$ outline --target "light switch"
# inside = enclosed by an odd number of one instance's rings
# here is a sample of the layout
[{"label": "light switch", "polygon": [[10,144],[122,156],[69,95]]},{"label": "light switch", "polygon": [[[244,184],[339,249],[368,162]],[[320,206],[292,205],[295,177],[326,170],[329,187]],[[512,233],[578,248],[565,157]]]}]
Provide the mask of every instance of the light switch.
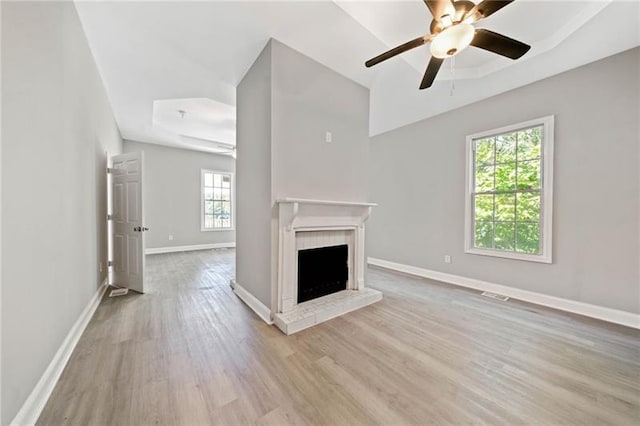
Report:
[{"label": "light switch", "polygon": [[327,130],[325,137],[325,141],[328,143],[332,143],[332,133],[328,131]]}]

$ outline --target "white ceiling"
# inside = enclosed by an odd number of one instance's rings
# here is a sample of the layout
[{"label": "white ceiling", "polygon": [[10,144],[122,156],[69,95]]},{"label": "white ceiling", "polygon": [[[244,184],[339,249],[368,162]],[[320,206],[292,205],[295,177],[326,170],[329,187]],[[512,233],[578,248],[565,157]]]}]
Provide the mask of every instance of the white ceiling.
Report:
[{"label": "white ceiling", "polygon": [[153,104],[153,112],[152,123],[154,131],[159,130],[169,132],[170,135],[177,135],[180,143],[193,145],[194,148],[209,147],[221,153],[233,154],[236,141],[236,110],[234,106],[204,98],[189,98],[181,99],[156,100]]},{"label": "white ceiling", "polygon": [[[545,1],[518,0],[475,26],[499,32],[532,45],[531,51],[518,61],[512,61],[471,47],[455,57],[455,92],[451,96],[451,65],[446,62],[431,89],[420,92],[417,88],[429,57],[428,47],[419,48],[370,69],[364,67],[365,60],[408,40],[427,33],[431,17],[422,1],[338,1],[296,2],[76,2],[76,6],[108,93],[123,138],[147,142],[181,146],[213,152],[223,152],[218,144],[206,142],[236,143],[228,113],[235,108],[235,88],[269,39],[273,37],[371,90],[370,134],[378,134],[517,87],[636,46],[640,45],[640,1]],[[188,123],[176,121],[178,109],[187,111]]]}]

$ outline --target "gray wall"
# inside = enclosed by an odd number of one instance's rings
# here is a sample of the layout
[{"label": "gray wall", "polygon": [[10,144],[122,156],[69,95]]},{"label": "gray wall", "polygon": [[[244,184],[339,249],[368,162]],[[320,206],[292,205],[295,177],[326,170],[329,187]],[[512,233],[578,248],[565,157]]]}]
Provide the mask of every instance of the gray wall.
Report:
[{"label": "gray wall", "polygon": [[107,256],[106,205],[106,150],[110,155],[121,153],[122,143],[102,83],[76,13],[73,3],[24,3],[2,2],[2,165],[2,329],[2,425],[11,421],[45,370],[67,334],[106,276],[106,268],[100,273],[100,263],[106,266]]},{"label": "gray wall", "polygon": [[[369,90],[277,41],[272,40],[272,131],[273,139],[272,160],[273,198],[293,197],[332,200],[367,201],[369,154],[368,122],[369,118]],[[332,132],[332,143],[327,143],[324,136],[327,131]]]},{"label": "gray wall", "polygon": [[267,306],[270,306],[271,248],[271,125],[271,44],[268,43],[238,86],[236,95],[237,133],[236,191],[237,217],[236,253],[236,281]]},{"label": "gray wall", "polygon": [[[368,90],[279,42],[272,39],[237,88],[238,149],[237,173],[238,189],[238,229],[236,269],[237,281],[268,307],[273,304],[277,270],[277,198],[293,197],[333,200],[366,201],[369,158],[368,130],[369,96]],[[326,131],[333,133],[333,143],[325,143]],[[271,259],[269,265],[263,264],[267,258]]]},{"label": "gray wall", "polygon": [[[146,233],[146,248],[150,248],[235,242],[235,231],[201,231],[201,170],[206,169],[220,171],[235,172],[235,161],[232,157],[125,140],[124,145],[124,152],[144,151],[144,179],[145,226],[149,227],[150,231]],[[173,235],[173,240],[169,241],[169,235]]]},{"label": "gray wall", "polygon": [[[639,163],[640,47],[447,113],[372,138],[372,163],[370,185],[372,200],[380,204],[371,217],[368,232],[369,255],[381,259],[488,281],[560,297],[632,312],[640,312],[639,277],[639,204],[640,188]],[[555,114],[555,139],[553,265],[464,254],[465,135],[552,114]],[[452,264],[444,264],[444,254],[452,255]]]}]

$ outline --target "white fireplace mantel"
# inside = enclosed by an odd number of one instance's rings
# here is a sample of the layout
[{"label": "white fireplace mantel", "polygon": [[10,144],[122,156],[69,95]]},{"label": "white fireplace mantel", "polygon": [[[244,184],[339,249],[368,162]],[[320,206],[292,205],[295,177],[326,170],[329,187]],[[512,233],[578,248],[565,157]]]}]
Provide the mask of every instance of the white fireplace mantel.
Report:
[{"label": "white fireplace mantel", "polygon": [[277,203],[285,203],[308,204],[324,205],[347,206],[355,206],[374,207],[378,205],[376,203],[356,202],[343,201],[321,200],[310,199],[294,198],[283,198],[277,200]]},{"label": "white fireplace mantel", "polygon": [[[274,317],[276,325],[288,334],[295,332],[323,321],[372,303],[381,299],[383,294],[375,290],[365,288],[364,280],[366,264],[365,259],[365,223],[376,203],[303,199],[297,198],[284,198],[278,200],[278,250],[277,303]],[[297,303],[297,258],[296,233],[312,231],[349,231],[352,236],[350,252],[352,256],[350,260],[351,278],[345,291],[300,304]]]},{"label": "white fireplace mantel", "polygon": [[320,200],[293,198],[284,198],[277,200],[279,207],[280,225],[286,226],[288,231],[298,228],[311,227],[321,227],[362,226],[369,216],[373,207],[378,205],[373,203],[338,201]]}]

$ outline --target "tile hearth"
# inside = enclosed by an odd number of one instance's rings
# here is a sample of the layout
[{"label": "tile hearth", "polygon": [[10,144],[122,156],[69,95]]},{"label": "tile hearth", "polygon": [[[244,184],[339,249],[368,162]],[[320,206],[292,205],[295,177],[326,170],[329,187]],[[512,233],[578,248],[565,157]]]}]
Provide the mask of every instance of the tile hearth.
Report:
[{"label": "tile hearth", "polygon": [[382,292],[366,287],[359,290],[345,290],[298,304],[292,310],[285,313],[276,313],[274,316],[274,322],[280,330],[289,335],[323,322],[382,300]]}]

